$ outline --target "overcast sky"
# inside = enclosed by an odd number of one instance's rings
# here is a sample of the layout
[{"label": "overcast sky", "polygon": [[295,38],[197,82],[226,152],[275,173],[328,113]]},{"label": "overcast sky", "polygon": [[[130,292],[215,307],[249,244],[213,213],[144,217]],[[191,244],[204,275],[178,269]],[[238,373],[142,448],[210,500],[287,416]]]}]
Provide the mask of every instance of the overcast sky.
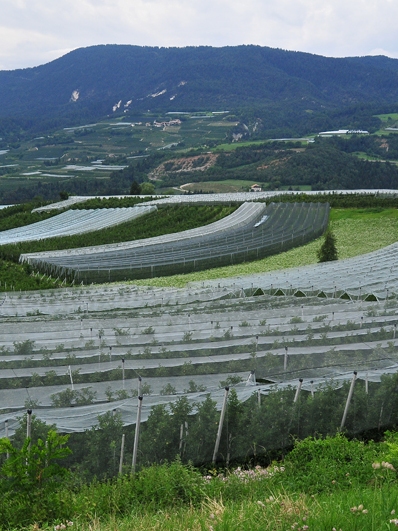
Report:
[{"label": "overcast sky", "polygon": [[22,68],[44,64],[76,48],[100,44],[128,44],[152,46],[174,46],[203,45],[220,46],[246,44],[254,44],[337,57],[380,54],[398,58],[398,0],[0,0],[0,70]]}]

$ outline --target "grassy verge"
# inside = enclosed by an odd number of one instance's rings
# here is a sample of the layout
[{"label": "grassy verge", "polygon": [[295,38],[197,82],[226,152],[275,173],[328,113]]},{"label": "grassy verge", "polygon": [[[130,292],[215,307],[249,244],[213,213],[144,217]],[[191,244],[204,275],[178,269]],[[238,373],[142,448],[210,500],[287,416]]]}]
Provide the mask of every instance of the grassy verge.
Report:
[{"label": "grassy verge", "polygon": [[[48,519],[34,520],[35,513],[41,514],[36,507],[32,507],[34,513],[28,517],[22,512],[24,519],[36,523],[27,529],[64,529],[68,527],[81,531],[145,530],[252,531],[284,531],[291,529],[298,531],[368,531],[390,530],[396,527],[395,520],[398,509],[398,490],[396,466],[396,435],[387,435],[387,443],[364,443],[347,439],[341,435],[324,439],[309,438],[297,443],[282,463],[265,468],[258,466],[253,469],[236,469],[219,473],[216,469],[202,472],[177,462],[149,467],[135,475],[127,474],[106,482],[94,482],[80,487],[60,486],[51,496],[51,504],[46,505],[47,499],[42,502],[47,508]],[[9,520],[18,526],[18,522],[10,512]],[[14,496],[12,504],[23,504]]]},{"label": "grassy verge", "polygon": [[[398,211],[394,209],[332,209],[329,226],[336,236],[339,259],[349,258],[380,249],[393,243],[398,240]],[[322,242],[322,237],[304,246],[254,262],[240,264],[235,266],[222,267],[185,275],[179,275],[134,281],[134,284],[164,287],[170,286],[182,287],[191,282],[253,274],[313,264],[317,262],[317,257],[316,253]]]}]

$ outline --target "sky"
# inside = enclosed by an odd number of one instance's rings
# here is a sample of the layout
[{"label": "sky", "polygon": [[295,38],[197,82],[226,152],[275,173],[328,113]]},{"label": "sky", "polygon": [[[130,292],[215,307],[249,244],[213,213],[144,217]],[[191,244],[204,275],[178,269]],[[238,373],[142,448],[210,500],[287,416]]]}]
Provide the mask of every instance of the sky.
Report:
[{"label": "sky", "polygon": [[10,70],[36,66],[47,63],[77,48],[101,44],[128,44],[146,46],[180,47],[206,45],[219,47],[249,44],[307,52],[332,57],[384,55],[398,59],[398,33],[396,26],[398,19],[398,0],[38,0],[0,0],[0,70]]}]

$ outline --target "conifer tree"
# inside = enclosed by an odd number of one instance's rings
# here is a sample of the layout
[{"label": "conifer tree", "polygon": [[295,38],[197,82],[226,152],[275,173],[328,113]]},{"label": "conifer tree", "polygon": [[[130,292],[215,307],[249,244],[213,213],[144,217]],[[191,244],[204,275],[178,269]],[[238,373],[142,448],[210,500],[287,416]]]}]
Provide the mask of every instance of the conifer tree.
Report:
[{"label": "conifer tree", "polygon": [[338,255],[336,245],[336,240],[335,236],[332,231],[328,230],[325,235],[324,240],[320,248],[317,252],[318,262],[324,262],[336,260],[338,259]]}]

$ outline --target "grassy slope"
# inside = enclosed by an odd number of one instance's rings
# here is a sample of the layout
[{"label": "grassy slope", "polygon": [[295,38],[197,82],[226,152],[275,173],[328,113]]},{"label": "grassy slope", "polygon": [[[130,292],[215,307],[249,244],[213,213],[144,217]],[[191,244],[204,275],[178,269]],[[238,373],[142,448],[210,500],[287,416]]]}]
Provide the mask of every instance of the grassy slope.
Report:
[{"label": "grassy slope", "polygon": [[[330,219],[330,227],[336,235],[337,246],[340,259],[348,258],[376,250],[398,241],[398,211],[394,209],[387,209],[380,211],[376,209],[332,209]],[[183,287],[189,282],[246,275],[312,264],[317,262],[316,253],[321,244],[322,239],[320,238],[304,246],[273,256],[257,261],[233,266],[223,267],[185,275],[179,275],[134,281],[135,284],[143,285]]]}]

